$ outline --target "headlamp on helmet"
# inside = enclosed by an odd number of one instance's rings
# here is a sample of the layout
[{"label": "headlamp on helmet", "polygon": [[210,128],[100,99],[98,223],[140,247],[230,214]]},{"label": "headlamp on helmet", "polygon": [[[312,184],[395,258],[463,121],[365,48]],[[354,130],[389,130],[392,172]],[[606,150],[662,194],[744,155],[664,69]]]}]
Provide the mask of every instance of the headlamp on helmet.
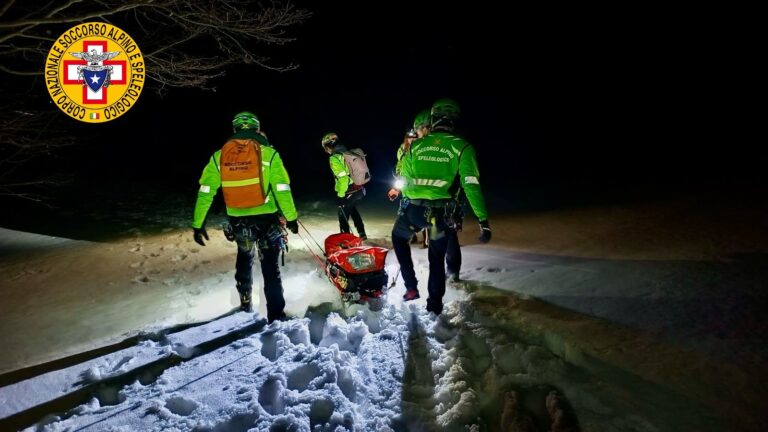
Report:
[{"label": "headlamp on helmet", "polygon": [[331,132],[326,134],[322,137],[321,143],[323,147],[327,147],[333,145],[338,139],[337,133],[333,133]]}]

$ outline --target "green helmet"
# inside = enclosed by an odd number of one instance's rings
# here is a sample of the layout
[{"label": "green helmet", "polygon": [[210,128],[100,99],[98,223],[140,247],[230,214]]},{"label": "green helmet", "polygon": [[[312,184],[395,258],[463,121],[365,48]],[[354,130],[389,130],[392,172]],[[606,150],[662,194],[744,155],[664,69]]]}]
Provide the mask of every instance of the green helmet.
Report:
[{"label": "green helmet", "polygon": [[459,117],[460,111],[458,104],[454,100],[445,98],[439,100],[434,103],[431,109],[431,116],[434,118],[440,118],[455,119]]},{"label": "green helmet", "polygon": [[321,142],[323,147],[329,146],[336,142],[338,139],[337,133],[329,132],[324,135]]},{"label": "green helmet", "polygon": [[413,129],[417,130],[422,127],[429,126],[430,122],[430,110],[422,110],[415,118],[413,124]]},{"label": "green helmet", "polygon": [[240,112],[233,118],[232,123],[233,127],[236,131],[246,129],[260,130],[260,122],[256,116],[256,115],[250,112]]}]

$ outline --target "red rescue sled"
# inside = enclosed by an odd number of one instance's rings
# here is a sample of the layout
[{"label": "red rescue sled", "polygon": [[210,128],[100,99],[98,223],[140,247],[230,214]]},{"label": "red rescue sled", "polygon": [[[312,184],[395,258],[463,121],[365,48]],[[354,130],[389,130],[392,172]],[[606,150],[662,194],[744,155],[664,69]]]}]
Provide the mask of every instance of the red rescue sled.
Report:
[{"label": "red rescue sled", "polygon": [[349,302],[368,303],[371,310],[380,310],[384,303],[384,296],[388,282],[388,278],[385,269],[385,262],[388,249],[380,247],[362,245],[362,240],[353,234],[345,233],[330,235],[325,239],[326,273],[330,280],[340,292],[344,301]]}]

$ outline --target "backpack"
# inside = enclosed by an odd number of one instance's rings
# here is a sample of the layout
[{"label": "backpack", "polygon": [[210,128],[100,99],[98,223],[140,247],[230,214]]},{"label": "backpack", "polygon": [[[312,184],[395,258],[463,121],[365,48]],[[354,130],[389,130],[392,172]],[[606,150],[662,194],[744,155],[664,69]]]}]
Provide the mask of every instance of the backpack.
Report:
[{"label": "backpack", "polygon": [[266,200],[262,179],[262,154],[260,144],[250,139],[231,139],[222,147],[220,159],[220,169],[225,205],[231,208],[245,208],[256,207],[264,204]]},{"label": "backpack", "polygon": [[362,185],[370,181],[371,177],[369,169],[366,160],[366,155],[361,149],[357,148],[343,152],[345,162],[350,170],[350,177],[355,185]]}]

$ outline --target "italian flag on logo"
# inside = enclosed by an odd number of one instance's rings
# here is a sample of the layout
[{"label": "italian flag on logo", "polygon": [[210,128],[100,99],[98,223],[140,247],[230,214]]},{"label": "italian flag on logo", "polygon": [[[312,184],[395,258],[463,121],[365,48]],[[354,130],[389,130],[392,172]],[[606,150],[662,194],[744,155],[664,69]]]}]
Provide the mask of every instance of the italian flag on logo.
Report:
[{"label": "italian flag on logo", "polygon": [[89,114],[89,118],[92,119],[99,119],[99,113],[97,113],[93,112]]}]

